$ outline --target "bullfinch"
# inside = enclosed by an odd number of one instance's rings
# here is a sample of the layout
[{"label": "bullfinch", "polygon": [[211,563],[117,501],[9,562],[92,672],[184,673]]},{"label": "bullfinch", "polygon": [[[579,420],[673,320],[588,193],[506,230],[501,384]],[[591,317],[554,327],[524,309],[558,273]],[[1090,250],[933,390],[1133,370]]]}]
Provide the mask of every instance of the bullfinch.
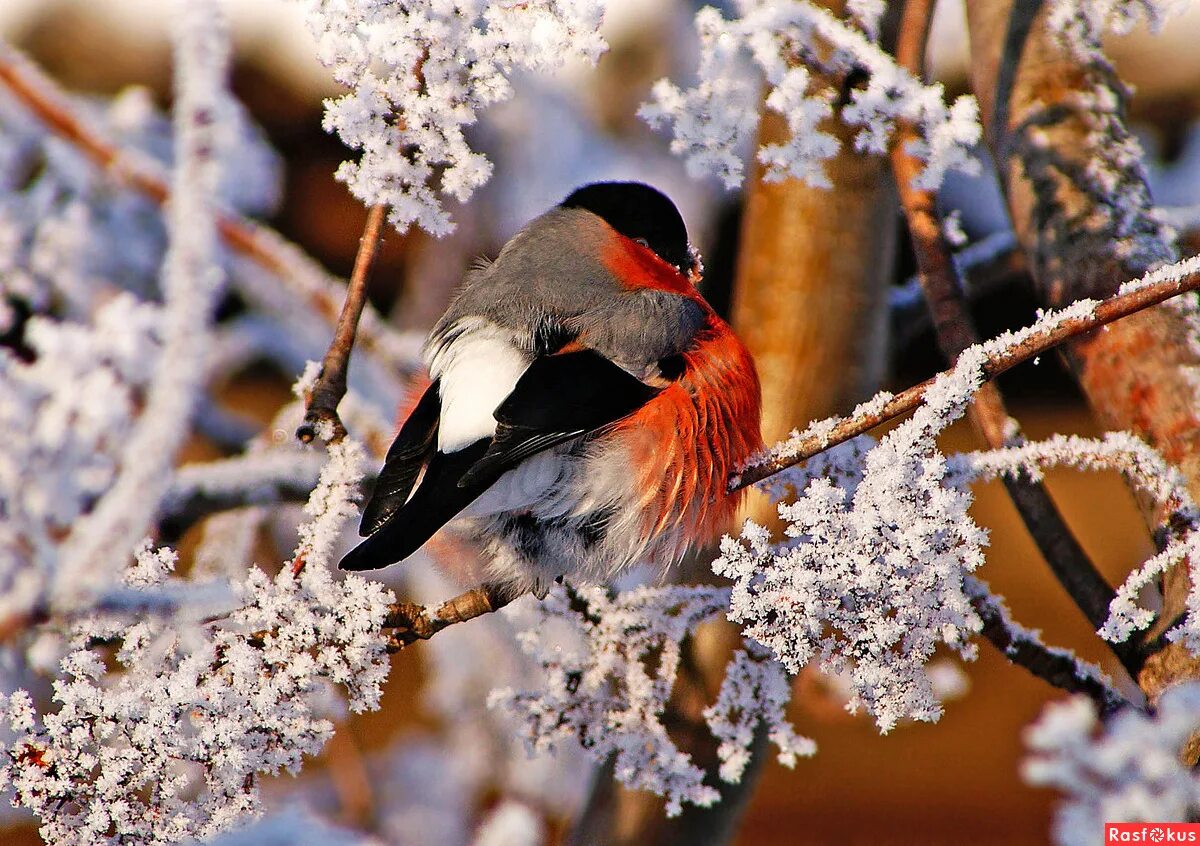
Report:
[{"label": "bullfinch", "polygon": [[513,596],[530,591],[543,596],[551,582],[606,583],[636,562],[664,568],[679,560],[691,545],[710,542],[725,528],[738,500],[726,490],[729,474],[761,447],[759,382],[750,354],[694,287],[701,270],[680,213],[666,195],[642,183],[612,182],[586,185],[515,234],[494,261],[474,267],[423,347],[431,383],[398,431],[362,517],[360,534],[367,538],[341,560],[343,570],[373,570],[407,558],[450,520],[483,546],[488,582]]}]

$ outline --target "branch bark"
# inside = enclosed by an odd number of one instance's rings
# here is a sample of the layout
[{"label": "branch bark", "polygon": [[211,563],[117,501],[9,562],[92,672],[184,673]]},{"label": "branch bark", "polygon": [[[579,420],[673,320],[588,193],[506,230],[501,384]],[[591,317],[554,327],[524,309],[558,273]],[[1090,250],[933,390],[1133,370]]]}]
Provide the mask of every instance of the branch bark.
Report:
[{"label": "branch bark", "polygon": [[[1097,304],[1090,314],[1067,319],[1013,343],[1000,351],[984,364],[984,377],[989,380],[1024,362],[1050,351],[1064,343],[1184,293],[1200,290],[1200,264],[1189,261],[1180,278],[1157,278],[1148,284],[1114,296]],[[880,407],[841,419],[822,433],[806,433],[774,448],[780,453],[753,462],[729,480],[729,490],[737,490],[754,484],[915,409],[922,401],[925,391],[934,383],[934,377],[909,388],[894,396]]]},{"label": "branch bark", "polygon": [[[1026,254],[1040,298],[1049,307],[1111,293],[1122,281],[1139,276],[1152,266],[1176,257],[1171,237],[1154,214],[1139,155],[1123,120],[1126,91],[1098,51],[1080,60],[1049,30],[1047,5],[1035,0],[1006,0],[1002,2],[967,4],[973,58],[972,79],[1017,236]],[[1193,496],[1200,495],[1200,425],[1191,370],[1200,365],[1200,353],[1184,302],[1151,308],[1104,331],[1073,339],[1064,354],[1095,415],[1105,428],[1132,430],[1182,470]],[[1172,644],[1149,656],[1138,681],[1152,703],[1170,683],[1200,676],[1200,663],[1187,654],[1183,644]],[[1186,566],[1172,569],[1163,584],[1164,606],[1158,623],[1147,635],[1150,644],[1183,608],[1190,582]],[[1152,531],[1164,523],[1164,515],[1145,509]]]},{"label": "branch bark", "polygon": [[[890,155],[902,207],[907,219],[918,266],[918,277],[927,302],[941,351],[951,362],[980,339],[965,303],[964,288],[941,223],[934,192],[914,187],[922,165],[909,151],[920,138],[912,124],[900,124]],[[1054,575],[1094,629],[1099,629],[1107,618],[1114,591],[1080,545],[1042,483],[1025,475],[1003,478],[1007,490],[1024,523]],[[968,413],[975,427],[991,449],[1020,445],[1026,439],[1011,416],[998,386],[992,381],[981,386]],[[900,65],[919,78],[924,75],[925,51],[933,9],[932,0],[906,0],[895,54]],[[1027,649],[1011,649],[1009,639],[998,641],[993,636],[1003,632],[995,626],[985,626],[984,634],[1015,664],[1038,657]],[[1141,666],[1133,643],[1109,645],[1133,678]]]},{"label": "branch bark", "polygon": [[346,393],[348,367],[362,313],[367,301],[367,284],[383,233],[386,220],[386,205],[378,204],[370,208],[346,294],[332,340],[324,358],[318,378],[308,394],[305,418],[296,435],[301,442],[310,443],[322,427],[327,427],[331,433],[330,443],[339,442],[346,436],[346,430],[337,412],[337,407]]}]

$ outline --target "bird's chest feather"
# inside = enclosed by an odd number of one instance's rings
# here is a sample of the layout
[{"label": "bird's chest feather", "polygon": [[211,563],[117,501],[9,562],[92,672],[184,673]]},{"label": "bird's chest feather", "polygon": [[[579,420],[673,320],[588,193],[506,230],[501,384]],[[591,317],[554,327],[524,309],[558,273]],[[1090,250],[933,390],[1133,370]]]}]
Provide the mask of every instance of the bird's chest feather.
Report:
[{"label": "bird's chest feather", "polygon": [[636,491],[642,531],[654,535],[665,533],[700,542],[711,540],[726,528],[740,497],[726,493],[727,478],[748,458],[761,448],[759,385],[750,355],[728,327],[715,316],[685,356],[685,368],[682,376],[616,428],[613,435],[624,444],[630,459],[630,480]]}]

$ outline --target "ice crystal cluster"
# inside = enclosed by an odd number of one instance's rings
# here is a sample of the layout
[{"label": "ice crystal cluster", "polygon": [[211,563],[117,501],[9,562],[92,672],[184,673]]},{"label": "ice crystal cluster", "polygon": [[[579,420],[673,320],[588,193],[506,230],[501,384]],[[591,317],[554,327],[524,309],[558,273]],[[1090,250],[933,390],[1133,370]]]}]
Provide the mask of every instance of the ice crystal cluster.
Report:
[{"label": "ice crystal cluster", "polygon": [[788,123],[788,140],[762,146],[756,154],[769,182],[798,177],[817,187],[830,185],[822,165],[840,146],[826,123],[834,117],[837,92],[813,74],[842,78],[851,73],[863,73],[865,85],[848,89],[848,103],[836,111],[840,119],[854,131],[854,149],[871,153],[885,153],[897,121],[912,122],[921,136],[911,151],[925,163],[915,183],[921,188],[936,188],[949,170],[975,171],[978,165],[969,152],[980,138],[977,104],[966,95],[947,105],[941,85],[925,85],[901,67],[871,39],[878,16],[877,4],[855,3],[850,24],[805,0],[737,0],[738,18],[727,19],[710,6],[697,13],[696,25],[701,51],[697,85],[685,90],[666,80],[658,82],[641,114],[653,124],[671,127],[673,151],[685,157],[692,175],[713,174],[730,187],[740,184],[744,174],[742,151],[757,128],[760,81],[756,69],[767,84],[766,108],[779,114]]},{"label": "ice crystal cluster", "polygon": [[[1084,300],[1041,316],[1036,323],[965,350],[953,370],[934,381],[915,413],[872,446],[863,438],[768,486],[777,494],[789,483],[798,496],[779,505],[788,540],[777,545],[765,528],[748,522],[738,539],[726,538],[713,570],[734,580],[730,617],[793,672],[815,660],[824,671],[849,673],[854,706],[864,706],[884,732],[903,719],[934,720],[942,710],[923,667],[941,645],[970,658],[981,623],[965,581],[982,562],[986,533],[969,517],[970,482],[999,475],[1039,477],[1045,467],[1063,465],[1083,469],[1120,469],[1183,528],[1118,590],[1102,635],[1117,642],[1151,623],[1154,614],[1136,603],[1140,590],[1172,565],[1197,566],[1200,538],[1198,514],[1178,474],[1149,447],[1133,436],[1114,434],[1100,440],[1064,438],[946,459],[934,439],[962,414],[984,377],[983,365],[1044,331],[1093,312],[1096,302]],[[825,419],[768,450],[760,460],[785,456],[804,440],[826,437],[837,421]],[[1184,277],[1200,268],[1195,258],[1154,270],[1124,290]],[[1200,647],[1200,601],[1193,590],[1187,617],[1168,634]],[[856,409],[855,416],[879,409],[891,399],[885,392]]]},{"label": "ice crystal cluster", "polygon": [[[1082,697],[1050,705],[1026,734],[1026,742],[1033,754],[1024,764],[1023,775],[1029,783],[1059,788],[1067,797],[1056,813],[1054,835],[1059,846],[1083,846],[1103,841],[1105,822],[1170,822],[1194,819],[1200,812],[1200,776],[1179,759],[1179,751],[1200,727],[1200,684],[1193,682],[1170,689],[1161,698],[1153,716],[1129,708],[1105,723],[1100,722],[1093,703]],[[1161,829],[1158,838],[1151,833],[1150,842],[1161,841]]]},{"label": "ice crystal cluster", "polygon": [[[682,640],[700,624],[727,610],[729,597],[724,588],[678,587],[632,589],[612,597],[602,588],[552,592],[537,608],[538,620],[521,634],[522,645],[544,672],[542,684],[528,690],[501,689],[492,693],[491,704],[518,714],[523,735],[532,750],[552,749],[564,741],[576,742],[598,763],[613,757],[615,777],[627,786],[650,790],[665,798],[668,816],[681,813],[684,802],[707,807],[720,799],[718,791],[704,782],[704,771],[669,737],[663,719],[679,667]],[[783,712],[791,692],[782,669],[765,652],[737,654],[716,702],[704,716],[720,743],[721,777],[727,781],[739,781],[746,763],[750,741],[761,723],[778,749],[780,760],[789,765],[816,750],[811,741],[797,736]]]},{"label": "ice crystal cluster", "polygon": [[483,108],[512,97],[509,76],[517,69],[545,72],[560,68],[569,58],[595,63],[607,47],[598,32],[604,5],[600,0],[538,0],[516,3],[505,0],[427,1],[382,4],[371,0],[306,0],[310,27],[318,41],[319,57],[350,92],[327,103],[325,126],[361,155],[358,161],[342,163],[337,176],[366,204],[387,203],[391,223],[402,231],[413,223],[436,235],[451,231],[451,222],[443,204],[446,197],[464,201],[491,176],[491,166],[486,157],[471,148],[466,132]]},{"label": "ice crystal cluster", "polygon": [[[165,844],[219,832],[258,810],[260,775],[299,770],[304,756],[318,753],[333,731],[321,705],[328,682],[343,684],[354,710],[376,706],[388,665],[380,632],[389,594],[379,585],[356,577],[336,583],[323,566],[313,566],[295,578],[287,567],[275,579],[254,568],[232,587],[231,610],[216,623],[153,615],[110,634],[120,672],[107,670],[103,651],[88,644],[97,635],[95,625],[84,628],[61,665],[62,675],[54,684],[55,711],[38,715],[25,691],[11,693],[0,710],[14,738],[4,745],[0,784],[13,789],[17,801],[40,817],[42,838],[56,844],[138,843]],[[160,585],[152,582],[138,586],[146,591]]]}]

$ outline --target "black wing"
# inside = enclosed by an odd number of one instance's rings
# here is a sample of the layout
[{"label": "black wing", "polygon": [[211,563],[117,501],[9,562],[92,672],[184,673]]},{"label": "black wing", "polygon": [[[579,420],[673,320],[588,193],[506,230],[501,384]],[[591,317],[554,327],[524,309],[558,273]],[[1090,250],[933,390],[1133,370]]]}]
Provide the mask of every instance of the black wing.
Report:
[{"label": "black wing", "polygon": [[459,486],[470,487],[482,481],[489,485],[505,472],[529,457],[556,445],[605,427],[631,414],[659,393],[659,389],[648,386],[597,352],[585,349],[536,359],[518,381],[513,391],[496,410],[497,430],[488,452],[459,481]]},{"label": "black wing", "polygon": [[[381,487],[398,445],[394,444],[367,512],[375,518],[369,522],[364,514],[364,529],[371,524],[370,537],[343,558],[339,567],[350,570],[378,569],[408,557],[504,474],[525,459],[558,444],[599,430],[631,414],[659,393],[593,350],[584,350],[536,359],[520,378],[512,392],[495,411],[498,426],[493,439],[482,439],[454,453],[433,452],[413,498],[404,501],[422,462],[416,462],[410,476],[394,475],[407,486],[391,483],[386,488],[397,492],[387,496]],[[405,439],[407,421],[396,442]]]},{"label": "black wing", "polygon": [[447,454],[436,452],[429,462],[420,485],[411,499],[386,519],[382,526],[343,558],[339,565],[340,569],[357,571],[378,569],[407,558],[424,544],[435,532],[452,519],[483,492],[486,487],[462,488],[455,483],[487,450],[491,439],[484,439],[460,450]]},{"label": "black wing", "polygon": [[441,406],[437,380],[434,381],[423,395],[400,429],[385,458],[385,462],[362,514],[359,533],[364,537],[374,534],[386,521],[404,505],[422,468],[430,458],[437,433]]}]

